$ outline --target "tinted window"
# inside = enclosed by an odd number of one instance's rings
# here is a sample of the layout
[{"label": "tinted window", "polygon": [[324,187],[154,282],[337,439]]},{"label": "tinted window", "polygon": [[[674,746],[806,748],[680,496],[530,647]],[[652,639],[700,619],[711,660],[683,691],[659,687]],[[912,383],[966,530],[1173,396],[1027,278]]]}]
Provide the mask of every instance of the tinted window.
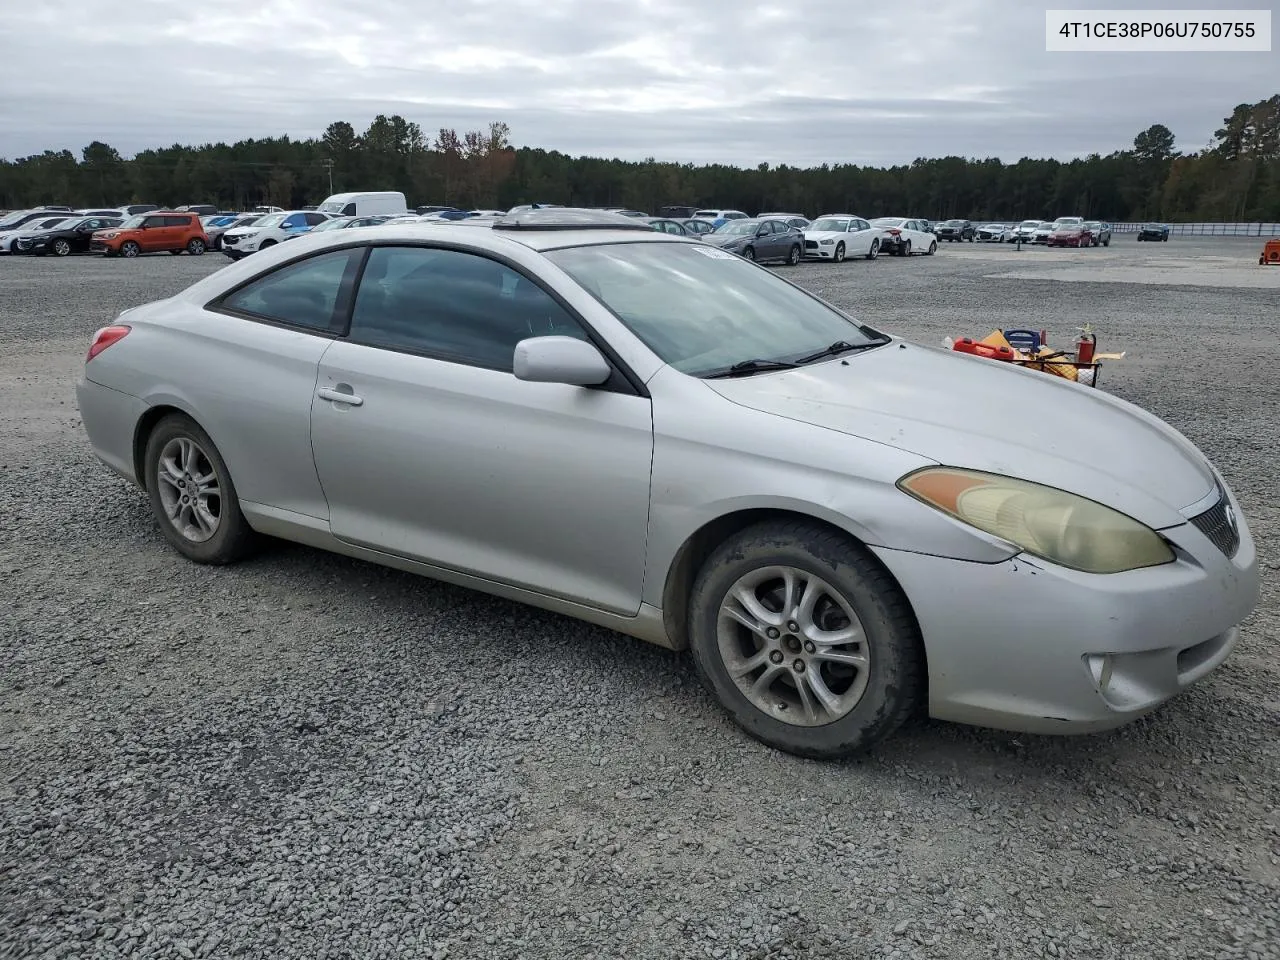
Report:
[{"label": "tinted window", "polygon": [[326,222],[329,218],[326,217],[318,213],[308,213],[304,215],[306,223],[313,226]]},{"label": "tinted window", "polygon": [[423,353],[441,358],[503,371],[512,370],[514,348],[520,340],[542,335],[566,335],[587,339],[580,326],[551,296],[527,278],[497,262],[471,253],[419,247],[377,247],[371,252],[356,296],[350,330],[350,339],[366,344]]},{"label": "tinted window", "polygon": [[357,212],[357,208],[356,203],[352,202],[345,205],[341,211],[344,216],[354,216]]},{"label": "tinted window", "polygon": [[142,225],[144,227],[160,227],[165,225],[165,217],[159,216],[151,216],[144,219]]},{"label": "tinted window", "polygon": [[166,227],[186,227],[190,225],[191,219],[184,216],[166,216],[162,218]]},{"label": "tinted window", "polygon": [[292,325],[319,330],[332,329],[334,314],[346,272],[361,253],[357,250],[343,250],[320,255],[286,266],[252,282],[224,299],[220,305],[224,309],[265,318]]}]

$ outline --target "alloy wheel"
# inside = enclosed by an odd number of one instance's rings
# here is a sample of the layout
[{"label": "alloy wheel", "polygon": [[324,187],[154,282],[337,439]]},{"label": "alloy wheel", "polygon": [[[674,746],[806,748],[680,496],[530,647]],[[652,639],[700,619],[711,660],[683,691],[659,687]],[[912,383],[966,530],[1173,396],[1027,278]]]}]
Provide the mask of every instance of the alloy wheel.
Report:
[{"label": "alloy wheel", "polygon": [[717,619],[717,647],[724,666],[745,697],[762,713],[794,726],[821,726],[840,719],[853,710],[866,691],[869,677],[870,652],[863,626],[848,600],[823,579],[793,566],[765,566],[749,572],[734,583],[721,602]]},{"label": "alloy wheel", "polygon": [[172,527],[185,539],[194,543],[204,543],[216,534],[221,520],[222,502],[219,480],[215,469],[206,452],[190,437],[179,436],[172,439],[162,448],[157,466],[158,492],[165,515]]}]

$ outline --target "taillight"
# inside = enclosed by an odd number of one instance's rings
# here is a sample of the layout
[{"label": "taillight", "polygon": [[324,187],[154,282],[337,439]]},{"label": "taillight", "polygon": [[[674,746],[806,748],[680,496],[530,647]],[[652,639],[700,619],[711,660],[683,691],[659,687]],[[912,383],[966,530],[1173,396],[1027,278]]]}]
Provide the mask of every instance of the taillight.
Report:
[{"label": "taillight", "polygon": [[120,340],[130,332],[131,327],[127,325],[112,325],[101,329],[96,332],[86,357],[86,364],[107,348]]},{"label": "taillight", "polygon": [[891,228],[888,232],[892,235],[896,236],[900,235],[900,229],[895,228]]}]

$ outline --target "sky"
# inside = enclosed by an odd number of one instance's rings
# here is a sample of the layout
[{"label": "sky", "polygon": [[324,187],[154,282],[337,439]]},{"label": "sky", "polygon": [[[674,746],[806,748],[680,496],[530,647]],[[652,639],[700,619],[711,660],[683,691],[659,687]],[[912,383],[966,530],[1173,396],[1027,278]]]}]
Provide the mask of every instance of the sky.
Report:
[{"label": "sky", "polygon": [[[1234,106],[1280,94],[1280,44],[1269,53],[1050,53],[1045,50],[1045,8],[1159,8],[1171,2],[1082,0],[786,0],[195,0],[12,0],[0,4],[0,158],[107,142],[127,157],[144,148],[272,136],[319,137],[330,122],[344,119],[361,132],[376,114],[400,114],[431,135],[441,127],[482,130],[494,119],[508,123],[513,144],[582,155],[737,165],[850,163],[881,166],[940,156],[1069,158],[1127,148],[1137,133],[1155,122],[1170,127],[1181,151],[1203,149]],[[1277,0],[1199,0],[1187,8],[1270,8]]]}]

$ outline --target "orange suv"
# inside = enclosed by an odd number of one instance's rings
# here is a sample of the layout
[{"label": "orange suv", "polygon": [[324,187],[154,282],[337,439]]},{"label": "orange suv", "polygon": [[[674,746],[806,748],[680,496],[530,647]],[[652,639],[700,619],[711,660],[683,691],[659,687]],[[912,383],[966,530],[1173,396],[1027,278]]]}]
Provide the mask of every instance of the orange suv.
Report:
[{"label": "orange suv", "polygon": [[185,251],[192,255],[202,255],[208,247],[208,238],[197,213],[174,211],[152,211],[131,217],[118,227],[95,231],[91,237],[90,251],[110,256],[136,257],[143,253],[166,251],[176,255]]}]

